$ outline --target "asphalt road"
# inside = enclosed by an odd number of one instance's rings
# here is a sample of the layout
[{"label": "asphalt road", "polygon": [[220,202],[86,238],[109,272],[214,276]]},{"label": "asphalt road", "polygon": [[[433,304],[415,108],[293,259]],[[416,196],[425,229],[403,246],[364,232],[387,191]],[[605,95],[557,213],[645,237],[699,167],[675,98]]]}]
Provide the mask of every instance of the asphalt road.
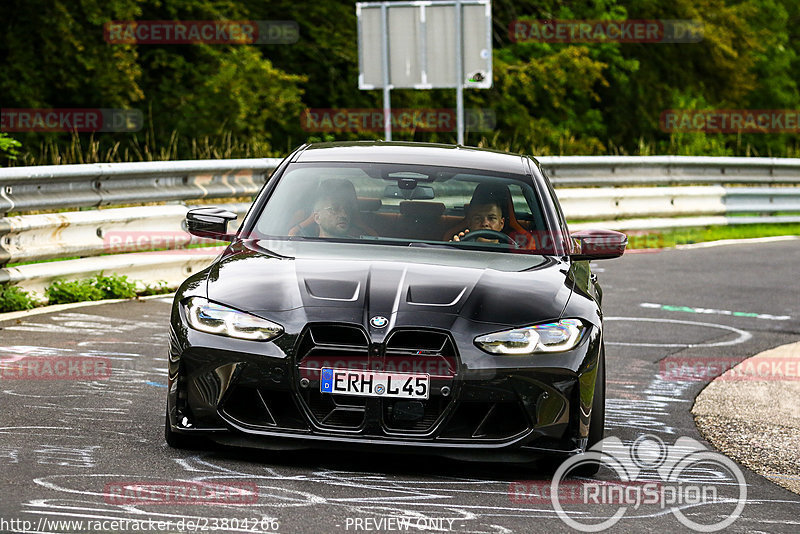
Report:
[{"label": "asphalt road", "polygon": [[[506,532],[571,531],[539,490],[550,484],[552,466],[540,470],[457,462],[425,457],[306,452],[280,453],[246,450],[179,451],[168,448],[163,441],[168,305],[163,299],[80,308],[0,323],[0,359],[63,357],[110,364],[109,374],[101,364],[91,380],[42,380],[3,378],[0,382],[0,532],[30,532],[197,532],[201,526],[216,532],[350,532],[365,531]],[[623,450],[644,439],[672,446],[680,438],[692,438],[709,448],[696,429],[689,409],[705,381],[681,381],[662,372],[680,358],[738,361],[771,347],[797,341],[800,334],[800,293],[797,288],[800,240],[789,241],[634,254],[596,264],[605,292],[608,392],[606,435],[619,438]],[[641,490],[646,482],[712,488],[719,494],[715,502],[686,500],[676,506],[686,519],[702,524],[721,522],[735,510],[740,489],[733,470],[712,459],[685,469],[678,481],[665,481],[661,472],[644,468],[633,479]],[[746,501],[740,516],[726,530],[737,532],[797,532],[800,528],[800,497],[744,469]],[[129,494],[124,499],[114,492],[131,483],[179,486],[201,481],[227,484],[254,490],[238,502],[230,495],[215,503],[138,502]],[[690,531],[671,510],[669,500],[644,503],[637,507],[630,501],[612,532]],[[594,505],[561,503],[571,519],[596,524],[620,511],[619,501],[599,499]],[[643,447],[634,463],[646,467],[648,449]],[[599,480],[616,480],[612,470],[602,469]],[[52,522],[65,520],[84,521],[71,526]],[[161,501],[160,494],[138,495]],[[674,451],[687,449],[683,441]]]}]

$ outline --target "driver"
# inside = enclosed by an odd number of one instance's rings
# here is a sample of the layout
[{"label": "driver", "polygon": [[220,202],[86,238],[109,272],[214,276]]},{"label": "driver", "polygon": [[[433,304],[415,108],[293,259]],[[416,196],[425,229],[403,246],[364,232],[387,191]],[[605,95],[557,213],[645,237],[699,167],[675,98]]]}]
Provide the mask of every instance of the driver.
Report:
[{"label": "driver", "polygon": [[[471,231],[484,230],[490,230],[501,232],[505,225],[505,219],[503,216],[503,201],[501,195],[494,191],[479,193],[476,189],[476,193],[473,197],[468,208],[466,220],[469,227],[451,237],[451,241],[460,241],[465,235]],[[499,240],[478,237],[475,241],[482,242],[498,243]]]}]

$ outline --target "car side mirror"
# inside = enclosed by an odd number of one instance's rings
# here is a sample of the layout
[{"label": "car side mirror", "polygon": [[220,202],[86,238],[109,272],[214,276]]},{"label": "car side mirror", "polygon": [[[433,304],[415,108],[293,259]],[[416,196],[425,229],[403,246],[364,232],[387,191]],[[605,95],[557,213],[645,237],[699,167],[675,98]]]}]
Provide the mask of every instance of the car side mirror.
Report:
[{"label": "car side mirror", "polygon": [[188,232],[194,236],[228,241],[232,241],[235,234],[230,234],[226,231],[228,222],[237,218],[236,214],[228,210],[218,207],[210,206],[192,209],[186,213],[186,224]]},{"label": "car side mirror", "polygon": [[608,259],[622,256],[627,245],[627,236],[623,233],[611,230],[584,230],[572,233],[570,236],[573,244],[573,251],[569,256],[574,261]]}]

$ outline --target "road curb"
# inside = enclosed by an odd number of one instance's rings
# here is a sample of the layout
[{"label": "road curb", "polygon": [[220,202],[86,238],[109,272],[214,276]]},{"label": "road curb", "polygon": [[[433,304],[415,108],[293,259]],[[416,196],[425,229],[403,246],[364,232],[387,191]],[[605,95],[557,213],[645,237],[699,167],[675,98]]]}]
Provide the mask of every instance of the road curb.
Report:
[{"label": "road curb", "polygon": [[701,248],[708,248],[721,246],[745,244],[752,244],[769,243],[787,241],[799,239],[800,236],[792,235],[786,235],[784,236],[775,236],[756,238],[728,239],[687,244],[676,245],[674,248],[678,250],[689,250]]},{"label": "road curb", "polygon": [[[719,450],[746,467],[794,493],[800,494],[800,425],[800,414],[796,411],[797,401],[800,396],[800,382],[797,363],[800,359],[800,341],[771,349],[752,356],[716,378],[696,397],[692,412],[697,426],[703,436]],[[775,362],[794,362],[781,368],[781,374],[774,374],[763,380],[750,379],[744,380],[735,378],[746,373],[746,369],[757,369],[768,362],[770,366]]]},{"label": "road curb", "polygon": [[160,298],[173,298],[175,294],[171,293],[169,294],[163,294],[143,296],[130,299],[109,299],[94,301],[87,301],[63,304],[52,305],[34,308],[32,309],[12,312],[0,313],[0,323],[11,320],[20,319],[41,314],[52,313],[75,308],[93,306],[123,302],[127,301],[146,300],[150,300]]}]

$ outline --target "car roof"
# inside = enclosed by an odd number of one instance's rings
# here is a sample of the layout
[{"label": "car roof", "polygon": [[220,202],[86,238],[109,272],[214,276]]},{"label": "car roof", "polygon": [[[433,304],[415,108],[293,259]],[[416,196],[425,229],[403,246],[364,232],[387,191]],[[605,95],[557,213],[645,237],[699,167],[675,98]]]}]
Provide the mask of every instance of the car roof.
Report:
[{"label": "car roof", "polygon": [[443,144],[402,142],[366,141],[352,142],[314,143],[300,149],[292,160],[301,163],[335,162],[383,163],[414,164],[436,166],[449,166],[514,174],[530,174],[524,156],[486,149]]}]

